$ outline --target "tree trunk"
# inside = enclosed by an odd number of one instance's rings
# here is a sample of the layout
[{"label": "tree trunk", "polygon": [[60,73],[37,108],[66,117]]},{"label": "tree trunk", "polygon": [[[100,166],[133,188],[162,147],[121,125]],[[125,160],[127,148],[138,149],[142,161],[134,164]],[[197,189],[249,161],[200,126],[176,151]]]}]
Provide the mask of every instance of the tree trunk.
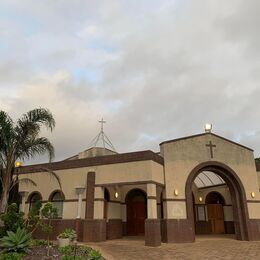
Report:
[{"label": "tree trunk", "polygon": [[3,187],[3,188],[0,201],[0,213],[4,213],[6,211],[8,203],[9,195],[9,187],[7,188],[8,187]]},{"label": "tree trunk", "polygon": [[7,166],[5,172],[3,173],[2,182],[2,192],[0,200],[0,213],[2,213],[6,212],[7,206],[8,206],[9,194],[11,183],[13,173],[14,169],[14,167],[11,168]]}]

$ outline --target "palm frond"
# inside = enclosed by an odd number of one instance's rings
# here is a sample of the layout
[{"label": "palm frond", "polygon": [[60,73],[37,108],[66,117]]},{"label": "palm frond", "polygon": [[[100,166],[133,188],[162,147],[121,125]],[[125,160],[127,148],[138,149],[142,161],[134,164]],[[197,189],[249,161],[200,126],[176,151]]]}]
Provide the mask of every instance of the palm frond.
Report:
[{"label": "palm frond", "polygon": [[14,186],[18,184],[22,184],[23,183],[27,185],[31,185],[36,187],[37,186],[36,181],[35,183],[32,179],[28,178],[22,178],[20,179],[19,179],[13,182],[9,190],[11,191]]},{"label": "palm frond", "polygon": [[60,178],[55,172],[50,169],[45,167],[40,166],[35,169],[37,169],[41,170],[41,171],[50,175],[50,177],[53,177],[58,183],[61,190],[62,190],[62,187]]},{"label": "palm frond", "polygon": [[30,111],[23,115],[22,119],[30,121],[41,125],[41,124],[46,126],[46,127],[52,131],[53,130],[55,126],[55,122],[54,118],[52,114],[48,109],[42,108],[38,108]]},{"label": "palm frond", "polygon": [[5,161],[5,158],[8,157],[9,152],[12,150],[13,141],[15,138],[15,134],[13,122],[10,116],[4,111],[0,111],[0,153],[1,161]]},{"label": "palm frond", "polygon": [[16,153],[20,156],[18,157],[23,160],[35,157],[37,155],[41,155],[47,153],[48,153],[49,159],[51,162],[55,155],[55,150],[53,146],[49,140],[47,138],[43,137],[38,137],[40,138],[33,138],[28,140],[24,140],[24,141],[19,147],[20,151],[19,151]]}]

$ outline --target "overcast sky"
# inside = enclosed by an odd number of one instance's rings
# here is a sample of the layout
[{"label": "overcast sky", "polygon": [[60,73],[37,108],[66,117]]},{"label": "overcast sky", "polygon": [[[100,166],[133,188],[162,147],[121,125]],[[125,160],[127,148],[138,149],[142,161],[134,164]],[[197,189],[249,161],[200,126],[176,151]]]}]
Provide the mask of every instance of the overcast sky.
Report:
[{"label": "overcast sky", "polygon": [[[204,132],[203,127],[206,122],[213,123],[213,132],[255,149],[255,157],[260,157],[260,28],[260,1],[230,0],[204,0],[199,1],[177,0],[172,1],[144,0],[119,1],[109,0],[75,0],[71,1],[61,0],[1,0],[0,5],[0,109],[8,112],[15,118],[34,107],[45,107],[50,109],[55,117],[57,126],[54,132],[48,135],[55,145],[56,151],[56,160],[61,160],[87,148],[100,129],[98,121],[102,116],[106,120],[105,131],[116,148],[118,152],[124,152],[151,149],[158,152],[161,141]],[[36,161],[47,161],[44,156]]]}]

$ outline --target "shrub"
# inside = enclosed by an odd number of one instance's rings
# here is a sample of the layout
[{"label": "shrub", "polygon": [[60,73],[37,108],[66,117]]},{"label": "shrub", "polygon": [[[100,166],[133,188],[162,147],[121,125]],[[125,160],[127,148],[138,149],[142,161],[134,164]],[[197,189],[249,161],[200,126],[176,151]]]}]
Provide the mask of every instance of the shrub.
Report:
[{"label": "shrub", "polygon": [[80,256],[62,256],[62,258],[60,259],[65,260],[84,260],[87,258]]},{"label": "shrub", "polygon": [[69,246],[60,247],[59,249],[60,253],[66,256],[70,256],[75,254],[75,251],[77,251],[77,249],[76,245],[67,245]]},{"label": "shrub", "polygon": [[75,259],[79,260],[83,259],[94,260],[99,260],[103,259],[103,258],[100,253],[100,252],[89,247],[85,246],[84,246],[71,245],[67,246],[59,248],[59,251],[62,255],[62,260],[70,260]]},{"label": "shrub", "polygon": [[11,231],[16,232],[16,231],[20,226],[20,228],[24,228],[24,221],[23,216],[24,218],[24,213],[20,212],[16,203],[12,203],[14,204],[9,205],[7,209],[6,213],[2,214],[1,217],[2,222],[3,220],[4,226],[4,230],[3,232],[5,236],[6,232],[7,231]]},{"label": "shrub", "polygon": [[58,238],[66,239],[66,238],[70,239],[71,242],[73,240],[77,237],[76,232],[76,231],[72,229],[68,228],[67,228],[60,234],[59,234]]},{"label": "shrub", "polygon": [[6,234],[5,227],[4,226],[0,226],[0,238],[1,238]]},{"label": "shrub", "polygon": [[[36,239],[32,241],[32,246],[47,246],[48,245],[48,241],[46,240],[37,239],[36,241]],[[50,240],[49,245],[53,245],[53,242],[51,241]]]},{"label": "shrub", "polygon": [[8,252],[10,253],[6,253],[0,254],[0,260],[21,260],[23,258],[24,254],[22,253],[12,252]]},{"label": "shrub", "polygon": [[103,259],[100,252],[96,250],[91,250],[91,252],[89,254],[88,259],[91,260],[99,260]]},{"label": "shrub", "polygon": [[30,230],[32,234],[34,232],[40,223],[40,210],[42,206],[42,203],[40,201],[36,201],[38,202],[33,203],[33,205],[29,211],[28,216],[25,223],[28,230]]},{"label": "shrub", "polygon": [[56,207],[50,202],[47,202],[41,210],[41,217],[46,220],[46,222],[42,222],[40,223],[42,231],[47,234],[47,242],[48,246],[47,255],[49,258],[50,248],[50,235],[53,231],[53,228],[51,224],[52,220],[58,217],[58,211]]},{"label": "shrub", "polygon": [[7,231],[7,236],[4,236],[1,240],[1,246],[6,250],[4,251],[19,252],[25,252],[26,249],[30,246],[31,242],[31,234],[27,232],[27,230],[26,229],[22,229],[19,227],[15,233],[12,231]]}]

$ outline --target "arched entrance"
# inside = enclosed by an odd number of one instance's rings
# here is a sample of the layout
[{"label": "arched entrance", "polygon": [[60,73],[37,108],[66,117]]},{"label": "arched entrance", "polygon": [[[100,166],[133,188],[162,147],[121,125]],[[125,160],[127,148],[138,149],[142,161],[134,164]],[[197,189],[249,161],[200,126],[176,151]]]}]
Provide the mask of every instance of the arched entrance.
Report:
[{"label": "arched entrance", "polygon": [[209,162],[201,163],[191,171],[186,182],[185,193],[186,193],[187,213],[187,217],[188,225],[190,226],[189,231],[189,236],[195,238],[194,215],[193,201],[192,194],[192,186],[195,179],[201,171],[209,171],[217,174],[224,180],[228,187],[231,195],[231,201],[232,199],[235,233],[235,238],[239,240],[249,240],[250,233],[249,235],[248,220],[249,222],[247,205],[245,193],[243,186],[239,178],[236,174],[231,168],[224,164],[218,162],[210,161]]},{"label": "arched entrance", "polygon": [[129,191],[126,197],[127,215],[127,235],[133,236],[138,235],[144,235],[145,231],[145,220],[147,217],[147,197],[145,193],[145,192],[139,189],[134,189],[130,191]]}]

